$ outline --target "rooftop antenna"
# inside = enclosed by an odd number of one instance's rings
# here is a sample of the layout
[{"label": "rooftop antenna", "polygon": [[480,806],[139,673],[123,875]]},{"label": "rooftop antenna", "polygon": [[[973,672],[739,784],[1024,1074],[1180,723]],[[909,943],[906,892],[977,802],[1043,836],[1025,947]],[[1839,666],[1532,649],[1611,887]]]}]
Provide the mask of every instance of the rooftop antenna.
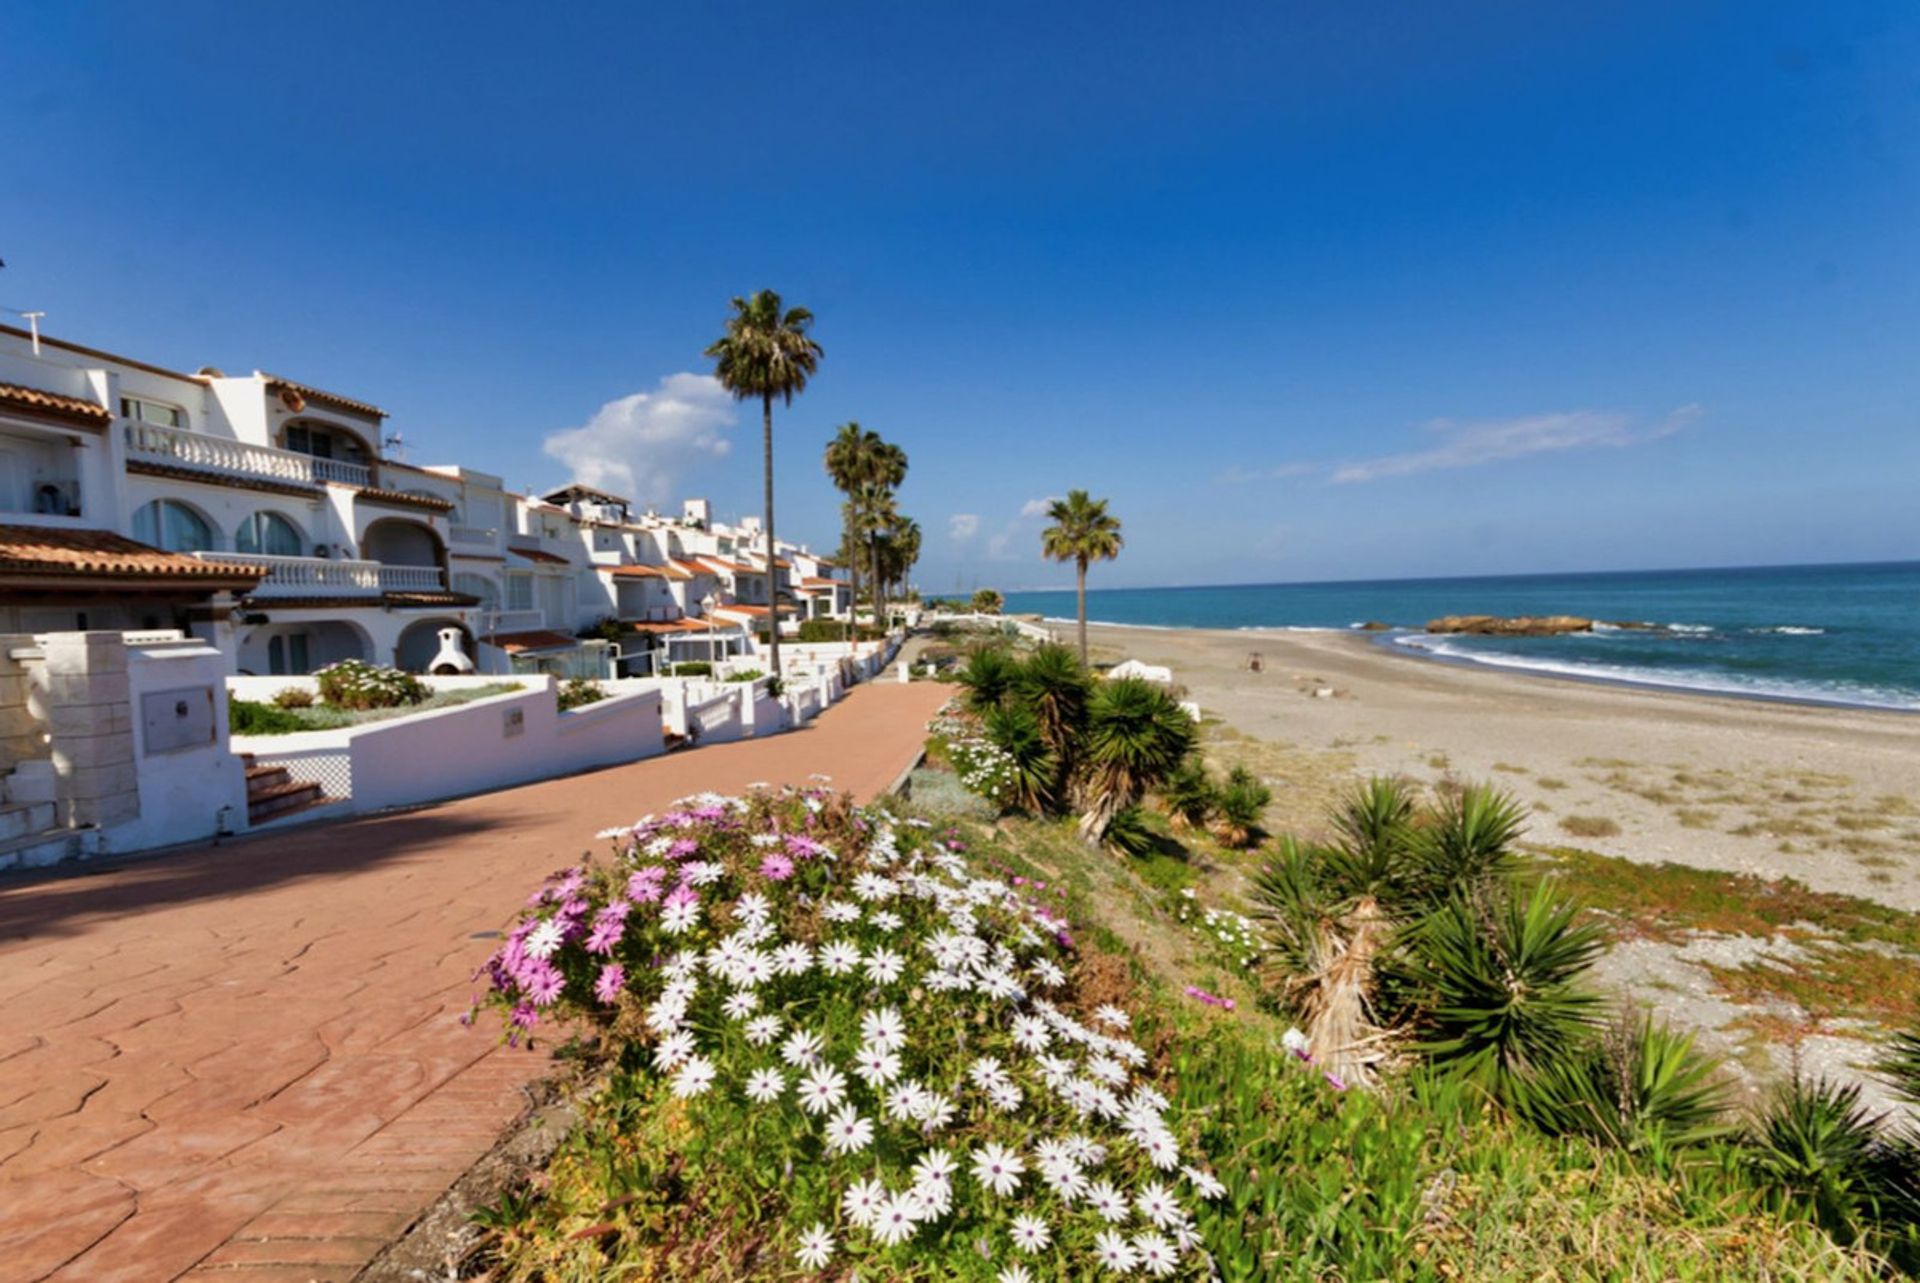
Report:
[{"label": "rooftop antenna", "polygon": [[406,444],[403,433],[396,431],[382,439],[382,453],[391,461],[406,463]]}]

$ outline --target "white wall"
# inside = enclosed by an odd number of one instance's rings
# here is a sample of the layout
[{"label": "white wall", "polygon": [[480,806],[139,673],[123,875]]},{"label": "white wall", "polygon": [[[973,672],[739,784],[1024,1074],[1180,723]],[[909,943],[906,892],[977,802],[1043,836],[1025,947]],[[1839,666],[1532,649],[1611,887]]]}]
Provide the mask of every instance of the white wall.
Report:
[{"label": "white wall", "polygon": [[[211,838],[219,831],[223,818],[229,831],[244,831],[248,820],[244,766],[228,748],[225,656],[216,648],[192,640],[128,646],[127,659],[140,813],[136,820],[113,826],[106,832],[106,849],[117,853]],[[147,744],[142,704],[147,693],[178,690],[184,699],[205,688],[213,692],[213,740],[201,746],[162,752]]]}]

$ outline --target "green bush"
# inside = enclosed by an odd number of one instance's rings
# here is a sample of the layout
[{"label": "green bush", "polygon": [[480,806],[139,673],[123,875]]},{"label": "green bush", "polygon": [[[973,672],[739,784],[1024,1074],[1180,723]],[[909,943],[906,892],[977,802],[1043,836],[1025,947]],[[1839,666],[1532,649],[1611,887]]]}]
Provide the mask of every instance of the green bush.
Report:
[{"label": "green bush", "polygon": [[378,666],[359,660],[345,660],[324,667],[314,674],[322,700],[332,707],[348,710],[380,709],[420,703],[430,695],[430,689],[416,677],[394,668]]},{"label": "green bush", "polygon": [[312,707],[316,698],[313,692],[303,687],[285,687],[274,694],[272,702],[281,709],[294,709]]},{"label": "green bush", "polygon": [[683,661],[672,666],[671,675],[680,677],[709,676],[713,673],[713,664],[708,661]]},{"label": "green bush", "polygon": [[726,682],[745,683],[757,681],[766,675],[760,669],[744,669],[735,671],[724,678]]},{"label": "green bush", "polygon": [[608,694],[598,682],[588,679],[575,677],[566,681],[557,689],[557,708],[563,712],[593,704],[608,698]]},{"label": "green bush", "polygon": [[229,734],[246,735],[284,734],[307,729],[306,724],[296,715],[284,708],[264,702],[230,698],[228,705]]}]

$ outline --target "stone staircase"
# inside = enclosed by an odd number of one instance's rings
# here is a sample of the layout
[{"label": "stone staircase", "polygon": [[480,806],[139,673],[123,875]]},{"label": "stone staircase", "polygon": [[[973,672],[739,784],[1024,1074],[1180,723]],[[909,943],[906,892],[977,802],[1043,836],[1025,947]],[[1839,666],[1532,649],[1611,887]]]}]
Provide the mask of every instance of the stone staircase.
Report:
[{"label": "stone staircase", "polygon": [[92,835],[62,826],[55,798],[55,778],[51,759],[29,759],[16,764],[0,778],[0,869],[45,867],[80,854],[85,840]]},{"label": "stone staircase", "polygon": [[252,755],[242,755],[246,773],[249,826],[255,826],[287,817],[325,803],[327,799],[318,783],[294,781],[284,766],[259,765]]}]

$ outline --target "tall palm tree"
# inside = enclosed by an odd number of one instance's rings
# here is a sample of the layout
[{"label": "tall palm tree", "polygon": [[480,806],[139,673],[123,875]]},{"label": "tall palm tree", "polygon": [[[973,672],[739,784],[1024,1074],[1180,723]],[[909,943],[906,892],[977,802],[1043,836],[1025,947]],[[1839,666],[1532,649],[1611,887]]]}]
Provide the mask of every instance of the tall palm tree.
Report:
[{"label": "tall palm tree", "polygon": [[1054,524],[1042,531],[1043,552],[1049,558],[1060,561],[1074,561],[1077,570],[1078,640],[1081,663],[1087,663],[1086,574],[1091,561],[1115,559],[1123,547],[1120,521],[1107,512],[1107,500],[1092,500],[1086,490],[1070,490],[1066,499],[1053,501],[1048,514]]},{"label": "tall palm tree", "polygon": [[872,488],[868,493],[871,501],[867,516],[872,553],[871,564],[875,601],[875,623],[884,631],[887,625],[885,606],[885,588],[888,583],[881,550],[882,541],[890,537],[899,518],[893,492],[904,482],[908,466],[907,455],[900,447],[882,440],[878,442],[871,456],[869,478]]},{"label": "tall palm tree", "polygon": [[898,598],[904,600],[907,593],[910,573],[920,554],[922,535],[921,527],[915,519],[896,514],[886,532],[886,557],[888,564],[889,582],[897,591]]},{"label": "tall palm tree", "polygon": [[841,426],[826,448],[825,468],[835,487],[847,497],[843,507],[843,552],[850,569],[851,603],[848,624],[848,638],[851,643],[857,636],[857,621],[861,560],[858,554],[865,525],[863,517],[854,501],[854,494],[872,473],[874,452],[883,443],[878,434],[864,429],[855,421]]},{"label": "tall palm tree", "polygon": [[884,563],[882,547],[885,533],[898,515],[892,490],[872,474],[857,486],[851,501],[865,546],[860,551],[864,557],[874,609],[875,625],[884,630],[886,621],[884,604],[886,567]]},{"label": "tall palm tree", "polygon": [[[784,307],[779,293],[764,289],[747,298],[733,297],[723,336],[708,346],[703,354],[716,360],[715,377],[737,400],[759,399],[763,410],[764,522],[770,588],[777,586],[773,454],[773,403],[777,397],[787,406],[815,372],[824,349],[809,335],[815,318],[805,307]],[[782,678],[777,591],[770,591],[770,667],[775,680]]]}]

